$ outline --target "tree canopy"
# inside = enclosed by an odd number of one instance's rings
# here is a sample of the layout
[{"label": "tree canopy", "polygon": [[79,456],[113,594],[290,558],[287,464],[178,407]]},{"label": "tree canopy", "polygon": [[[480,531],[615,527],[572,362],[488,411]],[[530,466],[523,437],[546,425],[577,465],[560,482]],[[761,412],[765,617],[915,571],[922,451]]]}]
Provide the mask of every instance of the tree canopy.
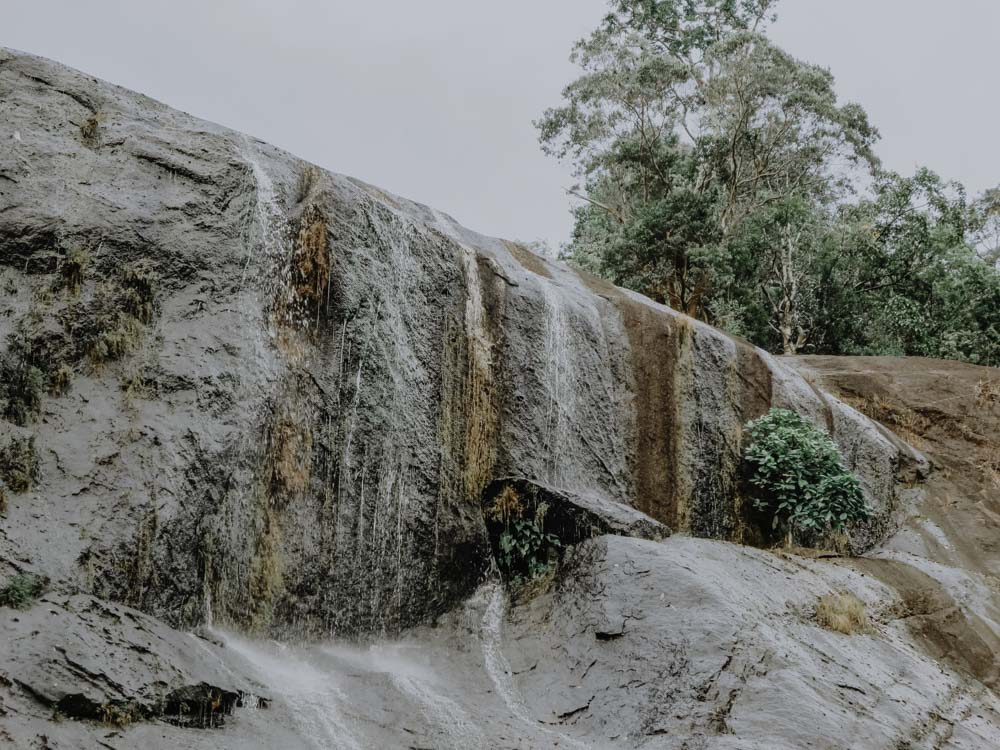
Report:
[{"label": "tree canopy", "polygon": [[572,238],[563,253],[571,262],[779,352],[927,354],[1000,365],[997,261],[1000,256],[1000,188],[969,202],[963,188],[922,169],[910,178],[884,171],[873,150],[880,136],[859,104],[839,102],[832,73],[788,54],[765,36],[777,0],[613,0],[606,18],[590,36],[576,43],[571,56],[582,72],[564,91],[561,105],[547,110],[537,123],[544,152],[573,164],[578,182],[568,190],[579,199]]}]

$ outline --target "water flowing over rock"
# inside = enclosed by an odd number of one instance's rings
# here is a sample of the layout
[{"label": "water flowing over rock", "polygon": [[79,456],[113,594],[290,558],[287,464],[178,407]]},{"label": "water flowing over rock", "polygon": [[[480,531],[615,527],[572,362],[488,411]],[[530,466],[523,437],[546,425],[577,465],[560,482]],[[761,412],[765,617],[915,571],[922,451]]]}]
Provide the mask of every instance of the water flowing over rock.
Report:
[{"label": "water flowing over rock", "polygon": [[[1000,737],[990,660],[996,641],[995,571],[926,570],[918,583],[898,572],[893,541],[927,499],[928,459],[890,431],[820,388],[821,372],[800,370],[713,328],[512,243],[476,234],[435,210],[318,168],[273,147],[37,57],[0,49],[0,338],[11,366],[37,369],[38,397],[5,409],[1,438],[34,438],[39,479],[27,492],[9,496],[0,544],[5,571],[45,574],[55,590],[22,617],[2,610],[17,638],[48,606],[76,615],[41,625],[47,642],[98,628],[80,609],[106,607],[116,649],[153,652],[157,661],[126,680],[100,667],[46,666],[49,645],[3,660],[3,740],[44,734],[60,747],[497,747],[793,748],[834,736],[858,737],[857,747],[932,747],[947,716],[956,748]],[[876,510],[874,521],[850,532],[854,552],[877,550],[866,564],[838,564],[738,546],[762,540],[739,490],[743,424],[774,406],[793,408],[831,432]],[[504,486],[540,493],[559,521],[567,558],[538,595],[513,602],[491,577],[494,550],[483,503]],[[840,636],[809,622],[816,597],[835,589],[853,590],[883,616],[880,635]],[[891,612],[899,592],[935,589],[938,603],[965,618],[957,629],[929,619],[921,641]],[[49,726],[46,713],[76,694],[80,724]],[[121,622],[141,622],[143,632],[163,630],[164,647],[119,634]],[[970,633],[981,643],[970,657],[950,640]],[[55,668],[68,681],[56,691],[44,686]],[[134,725],[101,734],[99,721]],[[101,652],[95,636],[79,650]],[[982,595],[975,614],[961,608]]]}]

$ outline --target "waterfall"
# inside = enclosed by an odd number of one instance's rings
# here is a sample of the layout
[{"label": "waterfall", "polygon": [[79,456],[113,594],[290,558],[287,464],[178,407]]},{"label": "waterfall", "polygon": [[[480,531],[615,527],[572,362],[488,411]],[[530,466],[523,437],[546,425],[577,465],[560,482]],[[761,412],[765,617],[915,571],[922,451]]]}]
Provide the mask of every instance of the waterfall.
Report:
[{"label": "waterfall", "polygon": [[345,718],[340,707],[348,703],[346,693],[337,683],[336,673],[321,669],[307,653],[273,641],[269,643],[254,642],[229,635],[225,640],[227,648],[238,654],[258,673],[258,677],[290,712],[298,734],[315,750],[360,750],[368,745],[357,737]]},{"label": "waterfall", "polygon": [[[303,739],[303,746],[316,750],[357,750],[384,745],[384,708],[373,709],[379,718],[373,723],[366,715],[373,694],[384,698],[392,713],[409,724],[414,717],[422,717],[425,726],[419,728],[434,738],[433,747],[460,750],[487,746],[487,737],[456,699],[446,694],[447,684],[433,667],[432,652],[414,644],[381,644],[364,647],[334,643],[298,647],[272,642],[256,642],[237,636],[214,633],[225,639],[227,650],[241,657],[255,679],[266,685],[274,699],[268,711],[275,711],[274,719],[280,721],[281,713],[287,711],[293,731]],[[385,696],[385,684],[399,693],[398,697]]]},{"label": "waterfall", "polygon": [[447,746],[457,750],[485,746],[485,737],[465,710],[453,699],[443,693],[440,678],[432,667],[422,657],[422,649],[418,646],[394,644],[372,645],[365,650],[341,646],[323,646],[323,652],[341,662],[347,663],[354,671],[388,675],[394,688],[416,706],[430,726],[440,731],[447,739]]},{"label": "waterfall", "polygon": [[571,737],[543,726],[530,713],[513,680],[513,670],[502,648],[502,630],[507,604],[506,593],[499,582],[490,582],[481,586],[467,604],[468,610],[474,611],[483,606],[483,613],[479,631],[485,668],[498,693],[512,715],[534,731],[556,739],[556,745],[562,747],[573,747],[579,750],[589,750],[589,746]]},{"label": "waterfall", "polygon": [[545,417],[545,437],[549,459],[549,481],[557,485],[564,484],[559,456],[570,438],[571,418],[576,412],[576,385],[574,381],[575,365],[570,360],[571,355],[567,343],[570,328],[566,323],[565,303],[558,289],[550,281],[546,280],[541,284],[546,308],[545,328],[546,374],[545,388],[548,394],[548,401]]},{"label": "waterfall", "polygon": [[276,292],[285,263],[280,262],[287,256],[287,221],[278,200],[272,179],[260,163],[258,150],[251,144],[248,138],[244,135],[242,147],[238,151],[240,158],[248,165],[255,197],[253,215],[249,226],[245,227],[247,237],[245,242],[247,251],[241,281],[241,287],[245,286],[253,264],[255,245],[260,255],[256,264],[254,280],[258,282],[264,291]]},{"label": "waterfall", "polygon": [[430,683],[405,674],[394,674],[392,678],[394,686],[414,701],[419,707],[429,723],[442,729],[451,741],[450,746],[455,750],[465,750],[469,748],[484,747],[486,741],[482,732],[472,723],[467,714],[457,702],[435,691]]}]

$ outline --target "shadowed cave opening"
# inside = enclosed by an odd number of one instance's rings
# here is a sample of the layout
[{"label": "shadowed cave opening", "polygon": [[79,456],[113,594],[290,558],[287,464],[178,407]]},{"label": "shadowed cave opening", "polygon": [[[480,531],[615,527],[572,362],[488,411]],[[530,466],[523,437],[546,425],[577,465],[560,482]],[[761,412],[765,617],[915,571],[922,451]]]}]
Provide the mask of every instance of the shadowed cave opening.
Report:
[{"label": "shadowed cave opening", "polygon": [[524,478],[501,478],[489,484],[482,494],[482,508],[494,560],[501,576],[508,585],[518,586],[553,571],[569,548],[585,540],[608,533],[659,539],[669,535],[669,529],[636,510],[598,496],[585,496]]}]

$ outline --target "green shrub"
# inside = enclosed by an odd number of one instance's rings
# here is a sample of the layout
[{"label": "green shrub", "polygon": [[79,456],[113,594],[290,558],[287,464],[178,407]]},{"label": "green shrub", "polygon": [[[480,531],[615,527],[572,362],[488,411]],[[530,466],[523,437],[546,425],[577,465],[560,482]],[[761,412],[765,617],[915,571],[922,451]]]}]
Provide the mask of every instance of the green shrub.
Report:
[{"label": "green shrub", "polygon": [[0,448],[0,483],[15,493],[27,491],[39,480],[39,464],[33,437],[24,438],[16,436]]},{"label": "green shrub", "polygon": [[872,511],[864,497],[858,479],[843,466],[839,449],[827,434],[794,412],[782,409],[772,409],[768,414],[747,424],[750,441],[744,453],[753,504],[756,509],[772,516],[772,530],[781,530],[790,536],[797,532],[808,537],[816,537],[829,532],[842,530],[846,525],[871,518]]},{"label": "green shrub", "polygon": [[550,505],[530,490],[523,495],[508,482],[485,502],[484,513],[498,569],[504,580],[515,586],[520,586],[547,573],[554,568],[560,556],[562,541],[546,523]]},{"label": "green shrub", "polygon": [[58,397],[64,395],[68,392],[71,384],[74,372],[71,366],[64,363],[49,376],[49,392],[51,396]]},{"label": "green shrub", "polygon": [[545,519],[549,506],[544,502],[536,503],[533,514],[526,514],[527,508],[513,488],[507,485],[487,511],[487,517],[503,524],[497,543],[497,562],[504,579],[515,585],[521,585],[550,571],[557,561],[562,543],[557,535],[546,532]]},{"label": "green shrub", "polygon": [[30,573],[18,573],[0,591],[0,606],[22,609],[26,609],[40,596],[45,592],[48,582],[46,577]]},{"label": "green shrub", "polygon": [[72,294],[78,293],[84,281],[84,275],[90,259],[86,251],[78,249],[68,251],[59,266],[60,278],[60,285],[66,289]]},{"label": "green shrub", "polygon": [[501,535],[499,544],[500,548],[499,566],[506,578],[516,584],[520,584],[538,577],[550,571],[554,565],[553,553],[557,553],[561,543],[557,536],[543,531],[542,525],[533,519],[517,519]]},{"label": "green shrub", "polygon": [[45,388],[45,378],[43,372],[32,363],[16,354],[9,354],[0,359],[0,411],[5,419],[22,426],[34,420],[41,408],[41,401]]}]

